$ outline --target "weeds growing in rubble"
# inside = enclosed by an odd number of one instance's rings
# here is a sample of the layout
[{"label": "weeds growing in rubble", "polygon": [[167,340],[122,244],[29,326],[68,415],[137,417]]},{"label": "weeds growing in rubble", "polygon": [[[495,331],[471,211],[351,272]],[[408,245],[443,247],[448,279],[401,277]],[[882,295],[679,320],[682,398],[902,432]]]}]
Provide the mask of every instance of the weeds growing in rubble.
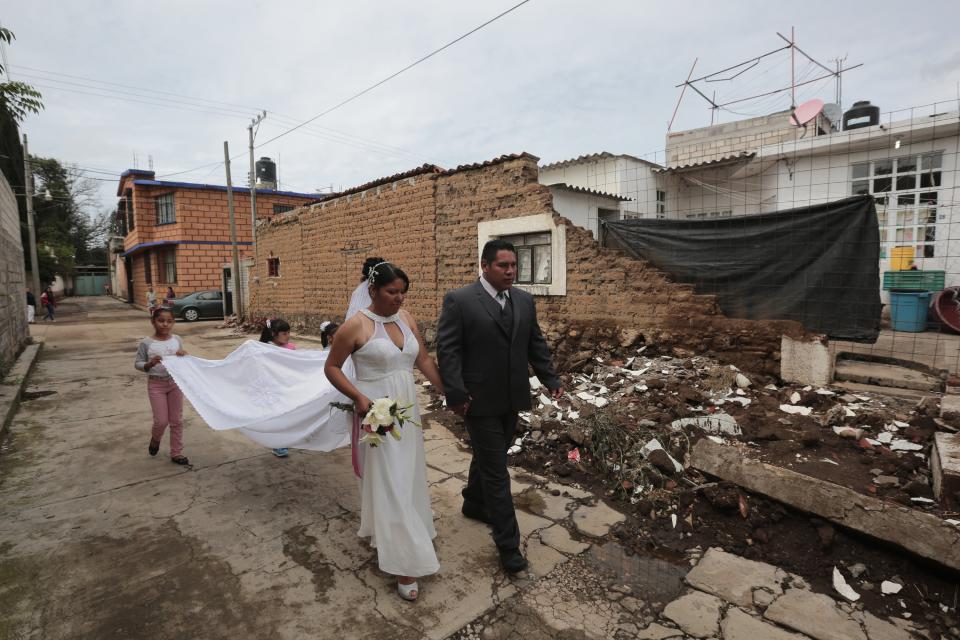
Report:
[{"label": "weeds growing in rubble", "polygon": [[589,439],[589,448],[594,466],[606,475],[617,479],[616,490],[623,495],[632,496],[652,488],[663,488],[669,479],[650,459],[644,456],[642,449],[654,438],[668,451],[688,451],[690,446],[689,438],[681,430],[667,437],[654,430],[637,426],[633,420],[609,410],[599,410],[584,420]]}]

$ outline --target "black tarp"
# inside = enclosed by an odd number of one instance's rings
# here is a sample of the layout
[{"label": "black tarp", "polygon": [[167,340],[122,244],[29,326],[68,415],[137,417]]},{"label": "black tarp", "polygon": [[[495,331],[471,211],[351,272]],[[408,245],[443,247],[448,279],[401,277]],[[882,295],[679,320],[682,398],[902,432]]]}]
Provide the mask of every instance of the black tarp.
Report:
[{"label": "black tarp", "polygon": [[881,309],[879,273],[879,231],[873,200],[870,196],[858,196],[835,202],[777,212],[718,219],[678,220],[633,219],[605,223],[607,243],[649,262],[672,277],[673,281],[693,284],[698,293],[716,295],[724,314],[733,318],[796,320],[808,330],[839,339],[874,343],[878,335]]}]

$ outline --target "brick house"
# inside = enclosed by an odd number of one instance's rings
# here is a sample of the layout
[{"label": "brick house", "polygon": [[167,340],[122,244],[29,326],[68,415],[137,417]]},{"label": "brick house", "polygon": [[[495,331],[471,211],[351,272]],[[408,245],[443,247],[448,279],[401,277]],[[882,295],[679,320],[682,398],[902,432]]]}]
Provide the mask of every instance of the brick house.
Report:
[{"label": "brick house", "polygon": [[[153,171],[130,169],[122,174],[118,185],[117,230],[123,238],[122,252],[116,255],[116,273],[121,275],[117,293],[138,306],[145,306],[147,285],[152,284],[160,297],[171,285],[179,297],[198,290],[223,288],[223,265],[232,261],[226,186],[157,180]],[[319,194],[299,193],[257,188],[257,218],[264,219],[323,199]],[[234,188],[234,197],[237,238],[242,256],[249,254],[252,246],[250,197],[248,188]]]}]

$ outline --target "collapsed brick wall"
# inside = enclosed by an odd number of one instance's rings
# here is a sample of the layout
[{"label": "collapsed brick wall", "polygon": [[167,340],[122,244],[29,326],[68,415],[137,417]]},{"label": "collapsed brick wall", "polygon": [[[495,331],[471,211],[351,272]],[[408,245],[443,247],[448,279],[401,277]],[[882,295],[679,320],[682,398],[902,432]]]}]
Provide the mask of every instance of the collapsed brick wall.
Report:
[{"label": "collapsed brick wall", "polygon": [[[363,262],[367,256],[380,255],[402,267],[413,282],[405,306],[419,320],[433,319],[437,316],[436,291],[435,207],[434,203],[435,177],[431,172],[402,178],[279,216],[258,227],[257,261],[253,273],[251,308],[254,316],[282,316],[315,331],[323,320],[342,320],[352,291],[359,282]],[[280,277],[269,277],[267,260],[272,257],[280,258]]]},{"label": "collapsed brick wall", "polygon": [[[667,275],[648,264],[599,245],[587,230],[576,227],[553,211],[550,189],[538,183],[536,157],[523,155],[445,172],[424,174],[386,184],[279,217],[261,226],[252,305],[256,315],[280,315],[315,330],[323,319],[341,319],[365,256],[382,255],[406,269],[413,283],[407,305],[430,337],[446,291],[471,283],[478,274],[478,222],[550,213],[566,236],[567,294],[537,297],[539,319],[562,369],[582,366],[595,350],[612,351],[645,342],[689,352],[712,352],[720,359],[754,371],[777,372],[781,334],[803,334],[797,323],[736,320],[723,317],[713,296],[697,295],[691,285],[672,283]],[[266,256],[271,253],[281,259],[281,278],[266,278]]]}]

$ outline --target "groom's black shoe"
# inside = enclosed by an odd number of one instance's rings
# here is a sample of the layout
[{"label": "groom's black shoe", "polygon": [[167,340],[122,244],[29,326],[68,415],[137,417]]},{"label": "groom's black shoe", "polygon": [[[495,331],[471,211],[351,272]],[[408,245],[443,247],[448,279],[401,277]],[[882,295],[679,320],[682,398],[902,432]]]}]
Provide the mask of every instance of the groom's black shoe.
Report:
[{"label": "groom's black shoe", "polygon": [[509,549],[511,550],[499,549],[500,562],[504,570],[509,573],[516,573],[525,570],[528,565],[527,561],[523,556],[518,549]]},{"label": "groom's black shoe", "polygon": [[492,525],[492,521],[484,508],[472,502],[464,501],[461,511],[464,516],[468,518],[482,522],[488,525]]}]

